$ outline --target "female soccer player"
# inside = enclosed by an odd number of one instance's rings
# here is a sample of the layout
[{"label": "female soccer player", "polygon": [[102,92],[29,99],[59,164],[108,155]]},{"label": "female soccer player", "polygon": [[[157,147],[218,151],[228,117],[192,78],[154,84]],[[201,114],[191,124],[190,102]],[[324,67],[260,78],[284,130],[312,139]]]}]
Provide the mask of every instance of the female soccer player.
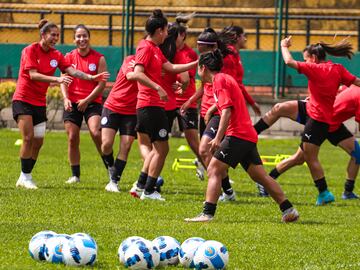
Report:
[{"label": "female soccer player", "polygon": [[227,174],[229,166],[235,168],[239,162],[254,181],[259,182],[267,188],[273,198],[279,205],[282,212],[282,222],[292,222],[297,220],[299,216],[298,212],[286,198],[280,187],[271,177],[266,174],[256,147],[257,139],[257,135],[252,125],[250,117],[248,113],[243,95],[235,79],[231,76],[220,72],[223,65],[221,53],[218,49],[217,50],[200,55],[198,73],[204,83],[212,83],[216,105],[221,115],[219,129],[214,139],[210,142],[211,150],[214,154],[208,167],[208,184],[203,212],[197,217],[184,219],[189,222],[206,222],[212,220],[215,214],[216,206],[220,193],[222,180]]},{"label": "female soccer player", "polygon": [[[135,55],[131,55],[125,58],[117,76],[115,83],[107,99],[106,99],[102,113],[101,126],[102,127],[101,132],[102,143],[101,147],[104,159],[110,170],[110,180],[105,189],[110,192],[119,192],[118,182],[119,182],[123,171],[126,165],[128,154],[136,137],[136,133],[135,129],[136,123],[136,108],[138,88],[137,81],[133,80]],[[119,151],[116,159],[114,162],[113,151],[114,137],[119,130],[120,138]]]},{"label": "female soccer player", "polygon": [[134,74],[135,78],[139,83],[138,86],[139,90],[137,104],[137,125],[136,127],[140,144],[143,141],[152,143],[152,149],[145,159],[139,178],[137,182],[130,191],[131,195],[143,199],[165,200],[154,188],[163,166],[168,152],[168,123],[164,108],[167,95],[161,84],[161,77],[162,69],[167,72],[176,73],[180,73],[196,67],[197,61],[186,64],[178,65],[170,63],[164,56],[158,46],[163,43],[167,36],[168,22],[161,10],[154,10],[152,15],[148,19],[145,26],[147,37],[139,43],[136,53]]},{"label": "female soccer player", "polygon": [[334,201],[334,196],[328,189],[324,173],[318,158],[319,149],[324,140],[327,138],[329,125],[333,114],[333,106],[340,83],[349,86],[352,84],[360,85],[360,79],[349,73],[341,64],[335,64],[330,61],[326,61],[326,55],[343,56],[350,58],[353,54],[351,50],[352,48],[351,44],[344,40],[336,44],[331,45],[322,42],[310,46],[308,51],[314,63],[300,62],[294,60],[291,55],[288,48],[291,46],[291,37],[281,40],[281,48],[285,64],[292,68],[296,69],[307,77],[309,81],[309,89],[310,97],[307,107],[307,111],[309,118],[306,122],[302,139],[304,154],[304,158],[310,170],[312,177],[319,192],[316,203],[318,205],[322,205]]},{"label": "female soccer player", "polygon": [[[16,90],[14,94],[12,107],[13,111],[13,116],[18,125],[23,141],[20,151],[21,169],[21,174],[15,186],[30,189],[38,189],[32,179],[31,172],[36,162],[40,149],[42,145],[46,127],[46,92],[50,83],[56,83],[68,85],[72,82],[71,76],[78,78],[91,81],[106,81],[110,75],[106,72],[100,73],[96,75],[87,74],[81,71],[74,69],[61,53],[54,48],[59,38],[59,30],[57,25],[46,20],[39,21],[40,37],[40,41],[32,44],[23,49],[20,63],[19,77]],[[57,68],[70,75],[70,76],[56,77],[53,76]]]},{"label": "female soccer player", "polygon": [[[62,84],[61,88],[64,99],[64,116],[63,114],[65,129],[68,136],[68,153],[72,175],[65,183],[71,184],[80,182],[80,151],[79,147],[80,141],[80,129],[84,118],[87,125],[92,139],[101,156],[101,142],[100,119],[102,108],[102,93],[105,87],[105,82],[86,81],[79,79],[74,79],[72,83],[68,86]],[[90,43],[90,32],[85,25],[79,24],[74,29],[74,42],[77,48],[65,55],[65,59],[73,66],[82,71],[94,75],[107,71],[106,62],[104,56],[91,48]]]}]

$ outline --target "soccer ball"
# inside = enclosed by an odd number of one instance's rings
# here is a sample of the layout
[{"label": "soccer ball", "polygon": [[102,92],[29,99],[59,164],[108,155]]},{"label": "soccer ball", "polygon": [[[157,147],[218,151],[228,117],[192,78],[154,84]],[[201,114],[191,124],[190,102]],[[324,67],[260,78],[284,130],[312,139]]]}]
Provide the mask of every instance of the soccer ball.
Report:
[{"label": "soccer ball", "polygon": [[133,242],[125,252],[124,259],[125,263],[123,264],[130,269],[142,270],[149,269],[153,269],[159,265],[160,257],[159,250],[155,247],[151,241],[147,240],[140,240]]},{"label": "soccer ball", "polygon": [[90,239],[86,236],[77,235],[77,236],[71,238],[63,247],[63,260],[65,264],[71,266],[92,265],[95,263],[97,255],[97,246],[95,242],[92,238]]},{"label": "soccer ball", "polygon": [[160,259],[159,266],[162,267],[170,265],[176,265],[180,262],[178,256],[180,248],[180,244],[175,238],[168,236],[161,236],[156,238],[152,241],[154,246],[157,247],[160,253]]},{"label": "soccer ball", "polygon": [[81,237],[89,239],[95,246],[97,252],[98,249],[96,241],[88,234],[84,233],[74,233],[76,234],[72,234],[71,237]]},{"label": "soccer ball", "polygon": [[51,238],[56,235],[56,233],[52,231],[46,230],[47,231],[42,231],[34,235],[30,241],[29,244],[28,250],[31,257],[36,260],[41,261],[45,260],[45,254],[44,256],[45,248],[45,243],[47,239]]},{"label": "soccer ball", "polygon": [[46,260],[46,261],[54,263],[63,263],[63,252],[62,254],[63,247],[71,238],[69,235],[65,234],[58,234],[48,239],[45,243],[45,247],[44,256]]},{"label": "soccer ball", "polygon": [[195,253],[199,246],[203,244],[206,241],[202,238],[198,237],[191,237],[193,238],[189,238],[183,242],[180,248],[179,255],[179,260],[182,265],[186,268],[194,268],[195,266],[193,260]]},{"label": "soccer ball", "polygon": [[226,248],[222,243],[213,240],[204,242],[195,252],[194,260],[195,268],[199,269],[218,270],[225,269],[228,263],[229,257],[228,252]]},{"label": "soccer ball", "polygon": [[118,249],[118,255],[120,263],[125,264],[124,256],[126,251],[132,243],[138,240],[147,240],[143,238],[138,236],[133,236],[125,239],[120,245]]}]

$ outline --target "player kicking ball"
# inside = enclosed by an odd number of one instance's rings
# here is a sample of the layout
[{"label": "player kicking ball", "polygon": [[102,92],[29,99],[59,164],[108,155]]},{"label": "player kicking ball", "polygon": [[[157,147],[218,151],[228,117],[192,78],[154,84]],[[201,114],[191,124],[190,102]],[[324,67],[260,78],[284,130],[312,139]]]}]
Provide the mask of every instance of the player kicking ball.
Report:
[{"label": "player kicking ball", "polygon": [[201,78],[203,83],[211,83],[213,87],[216,104],[221,116],[219,127],[216,137],[210,143],[210,149],[214,154],[208,167],[208,183],[203,212],[199,215],[193,218],[186,218],[185,221],[190,222],[204,222],[211,221],[214,217],[216,210],[216,204],[221,192],[221,181],[225,177],[230,166],[234,168],[240,163],[245,170],[253,180],[263,185],[272,197],[278,204],[282,212],[282,222],[294,222],[299,218],[299,214],[284,194],[278,183],[268,176],[262,165],[262,162],[258,153],[256,145],[257,141],[257,134],[253,126],[242,94],[236,81],[230,76],[220,72],[223,65],[222,55],[218,49],[201,55],[198,69],[198,73]]}]

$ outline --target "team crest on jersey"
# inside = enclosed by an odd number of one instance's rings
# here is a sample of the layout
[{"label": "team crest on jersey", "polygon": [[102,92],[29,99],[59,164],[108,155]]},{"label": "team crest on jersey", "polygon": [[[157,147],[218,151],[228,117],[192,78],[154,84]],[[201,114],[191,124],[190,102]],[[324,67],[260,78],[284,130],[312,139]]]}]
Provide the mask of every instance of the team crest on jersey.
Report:
[{"label": "team crest on jersey", "polygon": [[165,138],[167,134],[167,130],[166,129],[162,129],[159,131],[159,135],[161,138]]},{"label": "team crest on jersey", "polygon": [[91,64],[90,63],[88,67],[90,71],[95,71],[96,69],[96,64],[92,63]]},{"label": "team crest on jersey", "polygon": [[54,68],[55,68],[59,65],[58,64],[57,60],[53,59],[50,61],[50,66]]}]

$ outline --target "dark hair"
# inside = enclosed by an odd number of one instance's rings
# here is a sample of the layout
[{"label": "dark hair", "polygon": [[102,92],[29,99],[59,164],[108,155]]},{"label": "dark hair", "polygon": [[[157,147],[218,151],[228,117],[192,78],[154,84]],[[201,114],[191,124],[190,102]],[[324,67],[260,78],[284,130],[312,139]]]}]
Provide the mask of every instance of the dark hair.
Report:
[{"label": "dark hair", "polygon": [[152,14],[147,20],[145,25],[145,29],[147,33],[151,36],[155,33],[155,31],[159,28],[163,29],[168,23],[167,19],[164,15],[160,9],[155,9]]},{"label": "dark hair", "polygon": [[50,28],[57,28],[59,27],[55,24],[45,19],[44,19],[40,20],[40,21],[38,25],[39,31],[40,29],[40,34],[43,34],[48,32],[52,29]]},{"label": "dark hair", "polygon": [[350,59],[351,59],[354,54],[352,51],[353,48],[351,43],[348,40],[348,38],[346,38],[342,40],[341,41],[334,44],[328,44],[321,41],[319,43],[315,44],[308,45],[303,51],[303,52],[307,51],[310,55],[314,55],[317,56],[318,60],[325,60],[327,54],[334,56],[341,57],[346,57]]},{"label": "dark hair", "polygon": [[207,46],[209,49],[213,49],[214,47],[218,45],[219,39],[217,33],[212,28],[208,27],[209,28],[205,28],[203,32],[198,36],[197,43],[199,45]]},{"label": "dark hair", "polygon": [[221,53],[219,49],[215,49],[214,51],[211,51],[200,55],[199,64],[199,66],[204,66],[211,71],[219,72],[222,69],[223,65],[223,58]]},{"label": "dark hair", "polygon": [[73,31],[74,31],[74,37],[76,32],[78,29],[84,29],[87,33],[90,39],[90,32],[88,28],[83,24],[79,24],[76,26],[75,27]]},{"label": "dark hair", "polygon": [[219,48],[221,51],[224,57],[229,54],[233,54],[234,52],[229,49],[228,50],[228,45],[237,43],[236,42],[238,37],[244,33],[244,31],[242,27],[236,26],[231,25],[224,28],[219,34],[220,45]]},{"label": "dark hair", "polygon": [[174,23],[170,23],[168,29],[168,35],[167,37],[164,41],[159,47],[166,58],[171,62],[172,62],[174,57],[175,57],[176,51],[176,40],[179,35],[179,34],[186,33],[187,28],[185,24],[186,23],[191,19],[194,17],[195,13],[191,13],[193,14],[186,15],[178,14]]}]

